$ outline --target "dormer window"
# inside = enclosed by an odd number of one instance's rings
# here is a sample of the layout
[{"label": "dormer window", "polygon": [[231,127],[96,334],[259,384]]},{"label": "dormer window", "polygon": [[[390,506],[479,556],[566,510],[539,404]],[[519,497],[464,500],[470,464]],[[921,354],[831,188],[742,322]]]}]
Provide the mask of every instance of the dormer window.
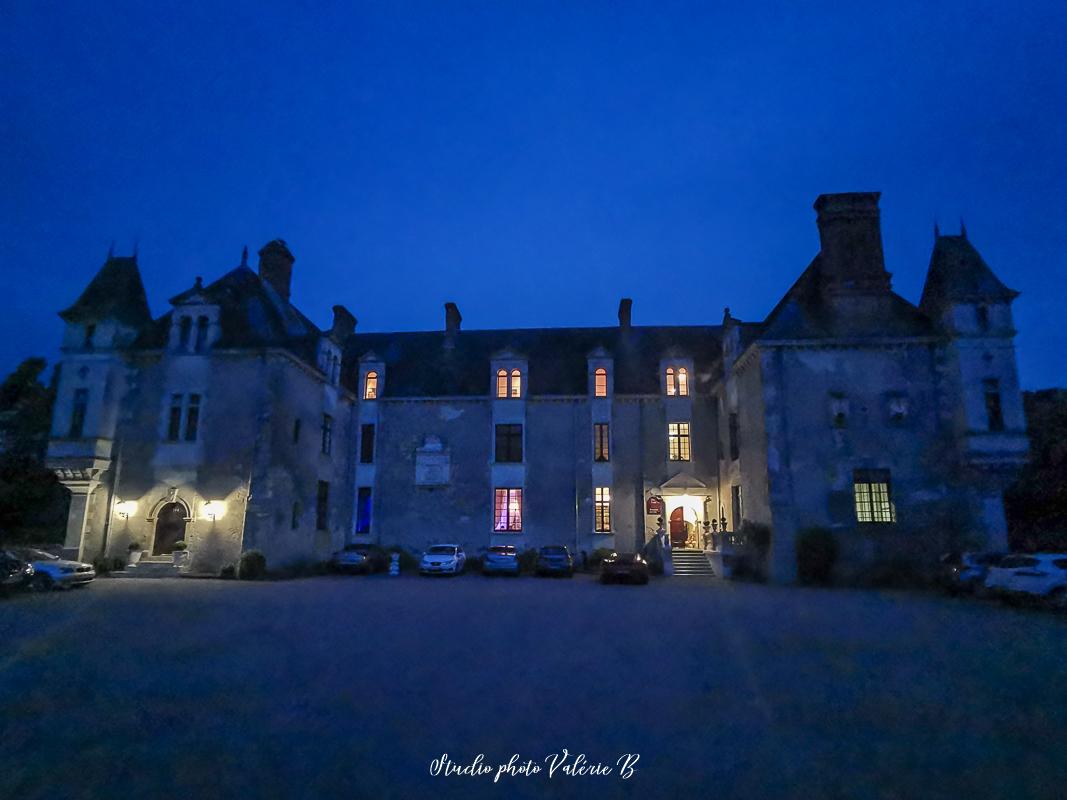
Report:
[{"label": "dormer window", "polygon": [[521,397],[522,393],[521,385],[522,381],[521,371],[517,368],[512,369],[509,373],[506,369],[500,368],[496,374],[496,396],[499,400],[508,398],[517,399]]},{"label": "dormer window", "polygon": [[608,380],[607,370],[602,367],[596,369],[594,375],[594,395],[598,398],[605,398],[608,394]]},{"label": "dormer window", "polygon": [[205,351],[207,346],[207,342],[209,321],[207,316],[199,316],[197,320],[196,336],[195,341],[195,350],[198,354]]},{"label": "dormer window", "polygon": [[178,347],[183,350],[187,349],[189,345],[191,329],[191,318],[187,316],[182,316],[179,323],[179,338]]},{"label": "dormer window", "polygon": [[666,369],[666,392],[668,396],[688,396],[689,392],[688,379],[688,374],[686,368],[678,368],[676,371],[672,366]]},{"label": "dormer window", "polygon": [[378,393],[378,373],[375,371],[370,371],[366,373],[364,381],[363,400],[373,400],[377,399]]}]

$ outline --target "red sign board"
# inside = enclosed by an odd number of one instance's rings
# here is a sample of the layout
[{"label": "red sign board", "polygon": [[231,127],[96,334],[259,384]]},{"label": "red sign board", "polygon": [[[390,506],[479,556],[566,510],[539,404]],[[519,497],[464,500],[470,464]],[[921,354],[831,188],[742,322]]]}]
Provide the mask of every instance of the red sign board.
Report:
[{"label": "red sign board", "polygon": [[661,515],[664,513],[665,507],[662,497],[654,495],[652,495],[647,499],[646,506],[646,514],[651,515]]}]

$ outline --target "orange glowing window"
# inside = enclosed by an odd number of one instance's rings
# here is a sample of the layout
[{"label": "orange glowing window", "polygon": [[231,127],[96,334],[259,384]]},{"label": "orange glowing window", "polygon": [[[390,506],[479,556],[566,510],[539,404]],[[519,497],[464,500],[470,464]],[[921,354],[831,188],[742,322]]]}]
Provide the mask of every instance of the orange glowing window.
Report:
[{"label": "orange glowing window", "polygon": [[666,371],[666,391],[668,396],[673,396],[677,394],[677,387],[674,368],[668,368]]},{"label": "orange glowing window", "polygon": [[517,398],[521,397],[521,372],[517,369],[512,369],[510,377],[510,398]]},{"label": "orange glowing window", "polygon": [[595,397],[601,398],[606,397],[608,392],[607,381],[607,370],[604,368],[595,369],[594,380]]},{"label": "orange glowing window", "polygon": [[377,398],[378,394],[378,375],[376,371],[369,371],[365,377],[363,398],[366,400],[373,400]]},{"label": "orange glowing window", "polygon": [[684,368],[680,368],[677,374],[678,396],[686,396],[689,394],[688,387],[688,379],[687,370]]},{"label": "orange glowing window", "polygon": [[497,373],[496,392],[496,396],[499,398],[506,398],[508,395],[508,387],[507,372],[503,369],[499,369]]}]

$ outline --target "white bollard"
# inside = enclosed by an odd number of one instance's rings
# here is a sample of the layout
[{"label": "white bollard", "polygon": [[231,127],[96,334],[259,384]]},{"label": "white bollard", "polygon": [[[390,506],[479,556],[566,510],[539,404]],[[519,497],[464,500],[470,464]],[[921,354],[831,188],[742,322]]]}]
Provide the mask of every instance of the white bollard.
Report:
[{"label": "white bollard", "polygon": [[390,560],[389,573],[390,576],[400,576],[400,558],[399,553],[393,553]]}]

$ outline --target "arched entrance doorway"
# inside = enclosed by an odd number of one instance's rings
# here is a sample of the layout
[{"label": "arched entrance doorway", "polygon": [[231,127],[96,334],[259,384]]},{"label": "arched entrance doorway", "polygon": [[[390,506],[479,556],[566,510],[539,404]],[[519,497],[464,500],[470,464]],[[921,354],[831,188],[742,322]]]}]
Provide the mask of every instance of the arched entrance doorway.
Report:
[{"label": "arched entrance doorway", "polygon": [[172,552],[175,542],[185,539],[186,519],[186,509],[181,503],[172,502],[162,506],[157,515],[153,548],[153,555],[168,554]]},{"label": "arched entrance doorway", "polygon": [[690,537],[691,523],[685,520],[685,507],[679,506],[670,513],[669,520],[669,531],[670,543],[672,548],[682,548],[686,547]]}]

